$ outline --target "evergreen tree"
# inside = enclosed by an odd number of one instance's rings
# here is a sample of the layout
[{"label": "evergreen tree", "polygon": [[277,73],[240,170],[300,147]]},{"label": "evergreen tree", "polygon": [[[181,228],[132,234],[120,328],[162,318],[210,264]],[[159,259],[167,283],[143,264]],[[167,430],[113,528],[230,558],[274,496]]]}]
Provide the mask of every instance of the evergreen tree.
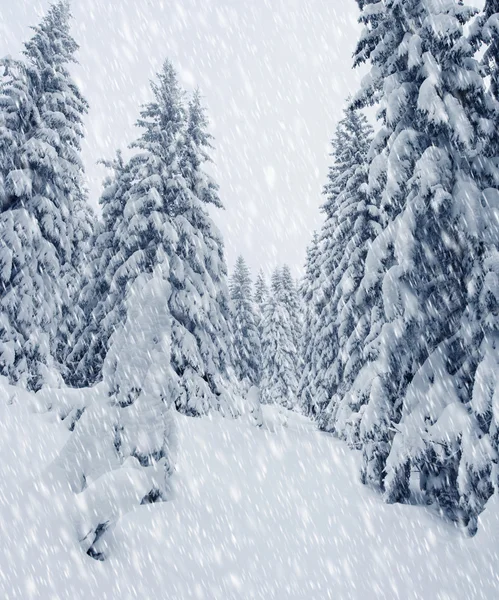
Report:
[{"label": "evergreen tree", "polygon": [[[126,299],[137,277],[142,274],[151,275],[160,261],[163,266],[159,272],[168,279],[170,294],[165,300],[171,315],[171,372],[175,374],[174,405],[187,414],[200,414],[214,408],[231,412],[233,408],[232,393],[235,383],[232,373],[232,357],[230,343],[230,307],[222,238],[207,213],[207,204],[220,205],[216,185],[202,169],[206,161],[209,136],[204,130],[206,121],[196,93],[186,112],[174,67],[167,61],[152,86],[154,101],[144,106],[138,124],[144,133],[132,146],[139,150],[126,165],[119,155],[113,166],[116,175],[107,182],[103,198],[104,228],[97,241],[98,257],[94,265],[95,280],[84,290],[82,300],[87,316],[86,325],[71,357],[76,385],[84,385],[99,380],[111,337],[126,321]],[[135,388],[129,382],[120,380],[126,370],[107,368],[108,382],[115,393],[135,395]]]},{"label": "evergreen tree", "polygon": [[[315,319],[308,365],[307,370],[307,381],[302,393],[313,401],[319,416],[320,427],[333,430],[339,400],[348,390],[358,372],[361,361],[363,343],[369,330],[368,318],[370,313],[366,305],[357,306],[356,293],[364,274],[364,263],[369,245],[379,231],[379,212],[367,194],[367,155],[372,136],[372,129],[363,114],[348,108],[338,126],[332,143],[333,151],[333,162],[324,191],[326,201],[322,208],[327,217],[321,232],[319,263],[316,274],[319,300],[319,316]],[[339,427],[339,435],[345,436],[344,427]]]},{"label": "evergreen tree", "polygon": [[[374,12],[367,2],[360,2],[366,28],[357,49],[356,62],[371,61],[371,77],[357,98],[357,106],[371,103],[373,97],[380,100],[383,134],[374,143],[382,159],[371,163],[370,181],[383,182],[382,203],[388,223],[369,249],[360,293],[375,295],[383,310],[366,350],[367,361],[355,382],[356,392],[366,400],[359,429],[363,452],[363,480],[385,488],[387,501],[403,501],[408,497],[410,472],[414,468],[420,471],[420,486],[429,501],[435,501],[447,515],[455,517],[459,512],[458,473],[463,406],[469,401],[479,357],[477,351],[486,317],[474,309],[489,238],[498,236],[487,230],[487,187],[497,187],[498,180],[492,153],[495,115],[491,112],[472,47],[462,33],[475,11],[456,2],[431,3],[415,0],[402,3],[390,0]],[[385,165],[384,176],[378,177],[377,166]]]},{"label": "evergreen tree", "polygon": [[255,319],[258,329],[261,340],[261,325],[263,318],[264,307],[268,297],[269,292],[265,276],[262,269],[260,269],[255,281],[254,302],[255,315]]},{"label": "evergreen tree", "polygon": [[77,232],[83,228],[81,215],[85,200],[82,194],[83,169],[80,157],[80,142],[83,135],[81,118],[87,110],[87,104],[68,72],[68,64],[75,62],[74,55],[78,47],[69,31],[70,13],[68,3],[64,0],[51,6],[32,37],[25,45],[23,62],[4,61],[7,73],[0,90],[0,141],[1,197],[0,236],[2,295],[0,310],[0,370],[13,382],[18,382],[35,391],[45,384],[58,385],[60,380],[51,354],[57,351],[56,333],[62,319],[64,307],[68,308],[72,296],[70,271],[77,260]]},{"label": "evergreen tree", "polygon": [[[365,273],[365,263],[367,254],[373,240],[380,233],[383,221],[383,212],[378,208],[379,198],[375,190],[370,194],[367,187],[367,175],[370,159],[369,150],[372,140],[372,130],[364,115],[349,108],[346,112],[343,124],[344,130],[336,141],[338,180],[334,183],[343,190],[335,197],[331,187],[326,187],[328,202],[336,206],[336,227],[329,241],[332,256],[336,256],[329,288],[324,291],[324,296],[331,298],[322,311],[317,337],[318,353],[318,364],[324,366],[324,388],[321,383],[321,375],[316,382],[316,389],[327,390],[330,399],[322,419],[324,428],[333,429],[353,446],[358,446],[359,412],[363,401],[349,392],[364,362],[364,348],[369,336],[375,333],[379,310],[370,295],[361,292],[360,285]],[[337,345],[333,351],[327,349],[328,339],[331,346]],[[335,177],[332,169],[329,176]]]},{"label": "evergreen tree", "polygon": [[[171,271],[182,270],[182,263],[176,252],[178,237],[174,220],[189,202],[189,190],[181,172],[185,125],[185,114],[182,92],[178,84],[173,66],[167,60],[157,77],[157,81],[151,83],[154,100],[143,107],[137,125],[143,132],[133,146],[141,152],[133,156],[128,167],[130,180],[123,198],[123,216],[114,234],[118,251],[110,263],[113,273],[109,286],[109,295],[112,302],[107,302],[102,319],[108,340],[113,331],[120,328],[126,319],[126,297],[138,275],[152,274],[159,263],[169,263],[170,272],[163,267],[159,272],[166,277],[171,277]],[[124,405],[131,401],[135,393],[133,378],[127,379],[125,368],[115,362],[114,372],[110,365],[107,369],[107,380],[113,392],[121,397],[120,403]],[[181,393],[178,382],[175,397]],[[170,324],[170,336],[174,332]],[[103,355],[109,350],[105,346]],[[163,300],[168,304],[169,298]]]},{"label": "evergreen tree", "polygon": [[87,200],[87,190],[83,190],[75,200],[73,207],[73,214],[75,225],[73,232],[72,249],[72,257],[71,262],[66,264],[63,273],[63,288],[67,293],[63,301],[61,318],[58,327],[53,346],[53,353],[62,376],[66,382],[70,380],[70,373],[68,359],[72,352],[77,339],[77,335],[85,316],[79,305],[79,297],[82,290],[88,283],[91,256],[95,251],[95,243],[97,235],[96,217]]},{"label": "evergreen tree", "polygon": [[[474,377],[470,403],[471,417],[468,423],[468,414],[461,414],[461,427],[456,429],[456,433],[462,435],[461,461],[459,467],[458,481],[463,519],[471,536],[476,532],[478,516],[493,493],[499,489],[497,462],[499,454],[499,408],[498,404],[499,392],[499,256],[497,245],[488,251],[483,263],[484,268],[480,283],[477,288],[478,315],[486,315],[480,332],[483,336],[479,349],[479,361]],[[496,202],[499,198],[499,194],[495,191]],[[489,188],[488,195],[493,192]]]},{"label": "evergreen tree", "polygon": [[175,217],[175,224],[178,235],[176,253],[182,263],[182,269],[172,269],[172,294],[169,305],[174,319],[172,330],[174,345],[172,356],[175,371],[182,376],[182,394],[177,400],[177,408],[190,414],[201,414],[212,408],[230,412],[234,410],[232,396],[238,393],[233,373],[234,360],[231,343],[230,298],[227,281],[227,273],[222,236],[207,212],[209,206],[222,207],[217,185],[204,170],[205,164],[210,161],[211,137],[207,131],[208,121],[197,90],[189,103],[183,153],[181,157],[182,170],[188,189],[187,201]]},{"label": "evergreen tree", "polygon": [[99,229],[94,235],[86,277],[82,283],[75,306],[79,314],[72,336],[71,351],[67,359],[68,373],[66,379],[68,384],[74,387],[84,387],[94,385],[101,377],[103,364],[108,348],[111,335],[124,321],[125,317],[123,290],[117,286],[111,287],[117,270],[121,263],[123,256],[118,233],[123,224],[123,214],[127,195],[131,185],[131,169],[119,150],[114,160],[101,162],[112,172],[104,182],[104,189],[99,201],[102,212],[102,218]]},{"label": "evergreen tree", "polygon": [[290,322],[292,333],[292,340],[295,348],[299,348],[301,337],[302,324],[301,313],[301,304],[296,284],[292,276],[291,271],[288,265],[284,265],[281,270],[282,298],[284,305],[287,309],[290,317]]},{"label": "evergreen tree", "polygon": [[300,287],[300,293],[304,309],[304,315],[301,341],[299,347],[303,369],[299,382],[298,395],[303,413],[314,418],[319,411],[315,401],[315,395],[312,391],[310,384],[314,367],[315,339],[313,333],[316,328],[318,315],[320,311],[319,296],[320,270],[319,237],[315,230],[312,239],[307,248],[305,270],[305,275]]},{"label": "evergreen tree", "polygon": [[296,396],[298,383],[297,378],[297,366],[298,354],[293,342],[293,333],[290,316],[283,298],[282,272],[277,269],[273,272],[271,291],[265,307],[262,328],[262,364],[263,368],[261,386],[261,399],[263,404],[278,403],[289,409],[295,408],[297,401]]},{"label": "evergreen tree", "polygon": [[261,364],[261,353],[260,340],[254,316],[252,294],[252,284],[249,270],[242,256],[238,256],[230,284],[230,289],[232,305],[232,327],[235,358],[235,370],[239,380],[245,383],[246,387],[257,386],[260,380]]},{"label": "evergreen tree", "polygon": [[202,102],[202,98],[199,88],[196,88],[188,104],[187,126],[183,164],[183,173],[190,189],[193,193],[202,203],[214,205],[219,208],[224,208],[218,195],[218,186],[204,170],[204,164],[212,162],[209,152],[213,149],[211,142],[213,137],[207,130],[209,123]]}]

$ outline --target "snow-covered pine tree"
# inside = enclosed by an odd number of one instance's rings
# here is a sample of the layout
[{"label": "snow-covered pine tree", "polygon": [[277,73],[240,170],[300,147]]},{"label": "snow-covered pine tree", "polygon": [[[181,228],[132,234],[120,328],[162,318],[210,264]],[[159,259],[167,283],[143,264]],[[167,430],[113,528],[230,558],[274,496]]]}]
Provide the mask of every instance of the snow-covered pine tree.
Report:
[{"label": "snow-covered pine tree", "polygon": [[[368,306],[357,306],[356,293],[364,274],[364,263],[368,247],[379,231],[379,212],[367,193],[367,156],[372,137],[372,129],[363,113],[348,108],[338,125],[332,144],[333,164],[330,169],[324,192],[327,198],[323,208],[326,218],[321,234],[317,280],[320,316],[315,321],[312,336],[313,351],[309,359],[308,385],[303,387],[305,394],[312,399],[319,413],[319,423],[322,428],[333,430],[339,401],[349,389],[358,372],[362,359],[362,345],[370,329]],[[339,436],[346,437],[343,424],[339,429]],[[348,416],[355,410],[352,406]]]},{"label": "snow-covered pine tree", "polygon": [[302,309],[296,283],[292,276],[289,265],[284,264],[281,270],[282,300],[289,313],[294,346],[298,349],[300,344],[302,328]]},{"label": "snow-covered pine tree", "polygon": [[451,0],[438,3],[389,0],[374,11],[370,3],[360,2],[365,30],[357,51],[357,62],[371,61],[371,75],[357,100],[360,105],[372,102],[373,96],[380,99],[386,144],[382,152],[387,169],[382,199],[389,223],[369,248],[362,285],[365,293],[380,295],[383,309],[381,324],[368,347],[368,360],[354,385],[367,402],[360,425],[363,454],[363,480],[385,487],[387,501],[402,501],[409,495],[409,479],[412,468],[420,471],[420,486],[428,501],[435,501],[448,516],[458,515],[459,496],[457,483],[463,408],[470,398],[478,358],[476,333],[480,330],[480,317],[473,307],[488,240],[486,188],[499,182],[491,154],[494,119],[472,47],[464,35],[464,27],[475,11]]},{"label": "snow-covered pine tree", "polygon": [[[491,495],[499,490],[499,474],[498,469],[499,447],[498,395],[499,383],[498,371],[499,359],[499,265],[497,221],[493,216],[499,203],[498,182],[492,179],[490,188],[483,190],[484,200],[482,204],[484,229],[489,234],[484,236],[482,261],[476,273],[470,305],[468,320],[462,328],[461,335],[465,334],[477,347],[478,359],[472,363],[475,369],[473,382],[468,382],[471,398],[469,405],[472,418],[461,423],[461,459],[459,467],[458,482],[462,518],[471,536],[477,531],[478,517]],[[481,49],[481,44],[486,44],[481,63],[484,74],[490,76],[490,107],[496,114],[496,123],[498,118],[499,84],[499,2],[495,0],[486,0],[483,11],[472,25],[470,38],[476,49]],[[496,135],[489,145],[489,155],[499,157],[499,141]]]},{"label": "snow-covered pine tree", "polygon": [[114,160],[101,162],[110,170],[110,175],[104,180],[104,189],[99,200],[102,213],[102,218],[95,236],[93,246],[89,254],[89,264],[75,306],[78,311],[77,323],[72,335],[71,352],[67,359],[67,384],[76,387],[84,387],[91,386],[101,379],[103,363],[109,346],[109,340],[116,328],[123,324],[125,316],[123,289],[115,285],[111,294],[110,289],[117,270],[121,264],[123,254],[120,247],[120,240],[117,233],[122,226],[126,197],[131,185],[131,169],[119,150]]},{"label": "snow-covered pine tree", "polygon": [[67,294],[63,302],[61,318],[57,330],[53,345],[53,353],[62,376],[66,383],[70,380],[70,373],[69,358],[75,346],[80,328],[85,319],[85,315],[79,304],[79,298],[83,288],[88,284],[91,258],[96,251],[95,243],[99,224],[94,213],[87,200],[87,190],[83,188],[74,200],[73,209],[74,222],[71,261],[64,266],[63,284]]},{"label": "snow-covered pine tree", "polygon": [[299,350],[303,367],[299,382],[298,395],[302,412],[306,415],[313,417],[317,416],[317,407],[314,401],[315,397],[310,387],[311,375],[313,370],[314,340],[313,332],[315,331],[318,314],[320,310],[319,302],[318,285],[320,280],[319,257],[319,236],[315,230],[311,241],[307,248],[306,254],[305,273],[299,289],[304,310],[302,333]]},{"label": "snow-covered pine tree", "polygon": [[236,262],[233,274],[230,283],[232,326],[235,368],[237,377],[248,389],[253,385],[258,386],[261,374],[261,350],[259,334],[255,321],[252,293],[252,283],[249,269],[243,257],[239,256]]},{"label": "snow-covered pine tree", "polygon": [[[116,177],[107,183],[107,218],[113,214],[117,224],[115,231],[108,227],[103,236],[103,246],[114,252],[106,262],[110,280],[102,283],[110,289],[104,293],[110,300],[97,315],[106,332],[113,331],[104,355],[103,378],[109,392],[108,401],[94,403],[85,412],[78,427],[76,440],[61,459],[74,488],[85,486],[89,478],[120,483],[136,460],[141,467],[138,488],[127,502],[151,502],[168,499],[168,481],[172,466],[172,447],[174,436],[172,407],[194,416],[215,409],[231,415],[237,410],[231,396],[230,309],[222,242],[206,210],[206,203],[220,205],[215,186],[202,169],[207,138],[203,130],[205,123],[198,104],[192,101],[187,124],[182,92],[173,65],[167,60],[152,87],[154,100],[143,107],[138,124],[143,133],[132,146],[140,150],[125,167],[118,156]],[[86,545],[92,556],[101,557],[101,536],[109,522],[98,507],[87,526]],[[79,461],[72,457],[82,448],[90,448]]]},{"label": "snow-covered pine tree", "polygon": [[288,310],[283,300],[282,272],[277,268],[272,275],[271,290],[265,306],[262,327],[262,364],[261,397],[262,402],[267,404],[278,403],[289,409],[295,408],[297,401],[296,397],[298,384],[297,375],[298,353],[293,341],[293,331]]},{"label": "snow-covered pine tree", "polygon": [[170,308],[174,321],[172,326],[173,344],[172,358],[175,371],[181,375],[182,394],[177,400],[177,408],[189,414],[202,414],[214,408],[229,413],[234,411],[233,396],[239,394],[233,368],[234,359],[231,343],[230,300],[223,239],[208,212],[209,206],[219,208],[223,206],[218,194],[218,186],[205,170],[206,163],[211,161],[209,154],[212,136],[207,132],[208,120],[201,102],[201,94],[196,89],[189,103],[184,148],[181,159],[181,169],[188,188],[187,203],[183,204],[175,217],[175,224],[178,235],[176,253],[182,263],[182,268],[172,268]]},{"label": "snow-covered pine tree", "polygon": [[266,279],[262,268],[260,269],[255,280],[254,295],[254,301],[255,319],[261,340],[261,325],[263,318],[264,307],[268,297],[269,292]]},{"label": "snow-covered pine tree", "polygon": [[[103,209],[103,229],[96,243],[103,255],[94,266],[94,277],[87,294],[84,289],[83,307],[94,296],[97,300],[95,305],[88,308],[89,321],[82,333],[71,359],[76,366],[75,377],[85,385],[101,378],[102,364],[109,349],[110,337],[124,326],[131,299],[126,300],[133,290],[140,295],[134,283],[139,276],[144,283],[154,272],[170,279],[172,270],[182,268],[176,252],[178,237],[174,221],[181,208],[189,203],[189,190],[181,172],[181,161],[184,148],[185,116],[182,92],[178,84],[175,71],[170,62],[166,61],[155,82],[151,83],[154,99],[143,107],[137,124],[143,133],[132,146],[140,150],[125,164],[120,154],[111,165],[115,174],[106,181],[101,201]],[[126,378],[127,366],[109,362],[106,371],[106,383],[121,405],[127,405],[140,395],[140,389],[135,389],[134,377]],[[168,305],[169,297],[163,300]],[[155,269],[161,263],[161,269]]]},{"label": "snow-covered pine tree", "polygon": [[4,61],[7,73],[1,85],[0,111],[1,147],[0,168],[2,172],[0,230],[2,297],[0,303],[0,371],[12,381],[36,390],[45,384],[58,385],[60,381],[52,355],[55,349],[56,332],[61,320],[62,312],[71,295],[66,276],[72,265],[77,230],[81,227],[79,210],[74,209],[82,199],[83,169],[80,157],[80,142],[83,135],[81,118],[87,110],[87,104],[69,73],[68,64],[75,61],[74,55],[78,47],[69,32],[70,12],[68,3],[63,0],[51,6],[39,25],[34,28],[34,36],[25,44],[24,59],[18,62]]},{"label": "snow-covered pine tree", "polygon": [[209,122],[203,104],[200,90],[196,87],[188,103],[187,126],[184,155],[182,165],[183,175],[194,195],[202,202],[207,205],[212,205],[218,208],[224,208],[218,194],[218,186],[204,169],[204,164],[213,162],[209,153],[213,148],[212,143],[213,137],[208,130]]},{"label": "snow-covered pine tree", "polygon": [[[473,319],[474,323],[467,333],[475,329],[478,321],[479,331],[470,336],[477,345],[479,356],[478,365],[475,371],[470,404],[471,418],[466,414],[461,414],[461,426],[456,429],[462,436],[458,483],[460,495],[460,506],[463,512],[462,518],[472,536],[477,530],[477,518],[494,491],[499,491],[499,474],[498,470],[499,448],[499,286],[499,255],[497,242],[487,252],[483,262],[483,271],[480,276],[475,294],[477,314],[483,319]],[[491,200],[491,206],[497,206],[499,195],[496,190],[488,189],[487,194]],[[493,193],[496,197],[490,198]]]},{"label": "snow-covered pine tree", "polygon": [[[115,224],[109,244],[112,252],[104,285],[109,287],[104,304],[93,310],[92,322],[109,337],[116,328],[124,323],[126,315],[125,300],[138,274],[151,274],[155,268],[158,256],[168,256],[170,296],[165,299],[171,314],[171,367],[176,376],[176,393],[173,401],[178,409],[189,414],[201,414],[213,408],[232,412],[231,387],[236,384],[232,374],[232,361],[230,345],[230,307],[222,240],[207,212],[207,203],[219,205],[216,186],[203,171],[208,136],[204,133],[205,119],[200,106],[192,101],[189,110],[191,115],[187,117],[175,70],[168,60],[152,86],[154,100],[143,108],[138,125],[144,132],[132,146],[140,150],[125,167],[117,187],[113,184],[109,189]],[[126,371],[117,368],[116,377],[111,377],[112,369],[107,369],[110,389],[134,394],[127,382],[118,380]],[[98,372],[98,365],[108,349],[104,338],[104,348],[99,348],[100,339],[89,357],[92,373]],[[95,359],[97,363],[96,370],[91,364]],[[166,266],[160,271],[166,276]]]},{"label": "snow-covered pine tree", "polygon": [[[379,207],[379,198],[376,187],[370,193],[367,185],[370,160],[369,150],[372,142],[372,129],[363,114],[348,108],[344,120],[344,140],[336,147],[339,166],[343,172],[336,186],[344,186],[339,196],[328,196],[329,201],[336,205],[337,227],[329,244],[341,248],[341,257],[335,267],[329,290],[325,290],[324,297],[331,297],[331,302],[325,302],[318,331],[318,347],[325,345],[331,332],[326,322],[334,323],[337,346],[333,361],[329,363],[326,350],[325,376],[324,381],[329,388],[330,400],[322,417],[323,427],[334,431],[339,436],[347,440],[351,446],[357,447],[359,434],[359,412],[362,407],[362,400],[350,394],[351,388],[365,360],[364,348],[369,336],[375,333],[379,310],[370,295],[358,291],[365,272],[365,260],[372,242],[381,231],[383,220],[383,214]],[[324,192],[331,195],[334,186],[330,186]],[[319,350],[319,364],[323,356]],[[316,381],[316,387],[320,389],[320,381]]]}]

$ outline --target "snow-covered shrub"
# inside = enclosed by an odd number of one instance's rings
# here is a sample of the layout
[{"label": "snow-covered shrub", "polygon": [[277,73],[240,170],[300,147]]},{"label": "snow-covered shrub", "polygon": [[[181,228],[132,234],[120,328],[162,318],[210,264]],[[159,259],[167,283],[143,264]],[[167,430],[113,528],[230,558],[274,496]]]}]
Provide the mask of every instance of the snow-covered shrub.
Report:
[{"label": "snow-covered shrub", "polygon": [[136,278],[127,300],[127,320],[113,335],[104,366],[104,382],[98,386],[100,393],[85,409],[72,436],[58,459],[73,491],[82,496],[79,500],[82,510],[81,523],[77,526],[86,551],[97,558],[102,553],[95,545],[105,531],[112,527],[121,514],[139,504],[169,500],[169,480],[174,468],[176,444],[174,410],[174,401],[178,394],[179,379],[170,366],[171,338],[171,317],[168,307],[168,298],[171,293],[171,287],[168,281],[168,262],[165,256],[151,275],[143,274]]}]

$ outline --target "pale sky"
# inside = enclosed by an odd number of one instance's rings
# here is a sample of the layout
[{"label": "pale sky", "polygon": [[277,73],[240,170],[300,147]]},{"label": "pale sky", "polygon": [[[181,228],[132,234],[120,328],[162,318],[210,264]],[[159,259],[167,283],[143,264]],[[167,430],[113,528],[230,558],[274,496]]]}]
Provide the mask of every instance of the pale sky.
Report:
[{"label": "pale sky", "polygon": [[[96,205],[105,171],[96,161],[113,156],[116,148],[125,148],[137,135],[134,125],[141,103],[151,98],[148,82],[168,56],[178,69],[181,82],[189,91],[198,83],[205,98],[215,138],[215,175],[226,210],[214,217],[224,236],[228,263],[232,267],[239,252],[245,256],[255,276],[260,265],[267,270],[286,261],[298,275],[304,262],[306,245],[321,222],[319,207],[323,200],[321,193],[329,162],[329,142],[348,95],[356,91],[361,75],[352,71],[352,55],[359,32],[356,0],[98,0],[73,0],[73,34],[81,48],[78,54],[79,65],[73,72],[90,105],[83,154],[92,204]],[[29,25],[36,24],[48,5],[48,0],[0,0],[0,55],[18,55],[22,42],[30,37]]]}]

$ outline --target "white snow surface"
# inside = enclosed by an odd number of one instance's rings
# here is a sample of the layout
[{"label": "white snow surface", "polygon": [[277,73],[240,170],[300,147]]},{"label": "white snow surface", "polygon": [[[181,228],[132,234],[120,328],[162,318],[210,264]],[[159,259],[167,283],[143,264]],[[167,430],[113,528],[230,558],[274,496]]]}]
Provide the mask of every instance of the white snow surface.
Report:
[{"label": "white snow surface", "polygon": [[263,406],[264,427],[255,427],[245,419],[231,420],[220,417],[190,418],[178,414],[179,453],[170,502],[136,507],[123,515],[105,541],[110,557],[103,563],[88,557],[77,539],[83,499],[62,483],[53,461],[71,434],[54,412],[40,413],[44,404],[0,381],[0,598],[5,599],[174,599],[280,599],[284,600],[335,599],[490,599],[499,597],[499,573],[496,567],[499,530],[499,500],[495,495],[480,518],[478,535],[471,540],[424,508],[401,505],[385,506],[377,493],[359,484],[357,455],[329,435],[317,431],[311,422],[295,413],[271,406]]}]

